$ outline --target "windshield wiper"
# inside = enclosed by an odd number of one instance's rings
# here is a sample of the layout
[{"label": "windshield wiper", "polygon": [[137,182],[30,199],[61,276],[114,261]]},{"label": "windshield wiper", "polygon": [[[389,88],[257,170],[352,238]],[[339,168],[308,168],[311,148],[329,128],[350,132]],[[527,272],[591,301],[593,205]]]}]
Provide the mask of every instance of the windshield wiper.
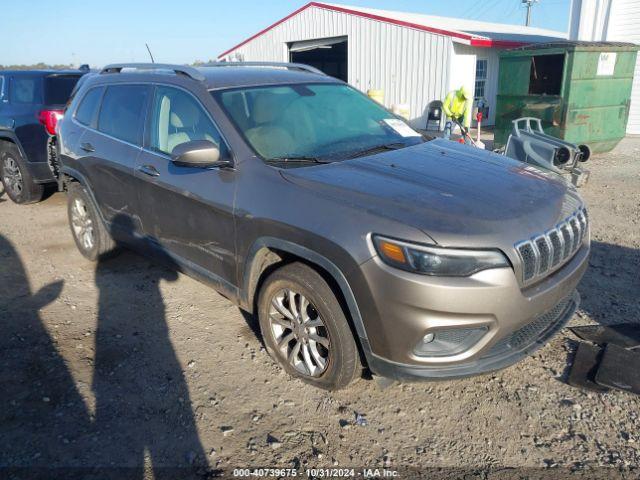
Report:
[{"label": "windshield wiper", "polygon": [[320,158],[311,156],[287,156],[285,157],[276,157],[265,159],[265,162],[269,164],[295,163],[304,163],[321,164],[330,163],[332,162],[321,160]]},{"label": "windshield wiper", "polygon": [[383,144],[371,147],[357,152],[350,155],[348,158],[356,158],[370,155],[386,151],[395,150],[406,147],[407,145],[401,142],[394,142],[396,143]]}]

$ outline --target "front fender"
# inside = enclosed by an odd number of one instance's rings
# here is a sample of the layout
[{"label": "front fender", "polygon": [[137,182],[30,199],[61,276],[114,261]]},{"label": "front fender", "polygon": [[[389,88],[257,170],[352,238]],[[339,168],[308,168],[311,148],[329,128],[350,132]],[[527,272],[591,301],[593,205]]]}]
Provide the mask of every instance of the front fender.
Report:
[{"label": "front fender", "polygon": [[353,292],[344,274],[336,264],[324,256],[304,246],[282,239],[266,236],[258,239],[254,242],[248,253],[245,263],[242,285],[242,298],[247,307],[252,308],[257,278],[262,273],[254,268],[260,257],[260,252],[266,249],[273,249],[292,254],[320,267],[329,273],[340,289],[345,300],[356,331],[360,338],[367,340],[366,332],[362,316]]}]

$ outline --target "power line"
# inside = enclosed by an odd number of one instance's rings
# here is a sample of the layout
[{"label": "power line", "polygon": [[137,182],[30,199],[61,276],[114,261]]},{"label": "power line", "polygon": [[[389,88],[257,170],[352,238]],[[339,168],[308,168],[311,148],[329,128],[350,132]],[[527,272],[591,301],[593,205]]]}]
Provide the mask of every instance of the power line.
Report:
[{"label": "power line", "polygon": [[478,10],[476,13],[469,16],[467,18],[474,20],[480,19],[480,18],[484,16],[495,8],[502,0],[496,0],[492,3],[487,1],[487,5],[480,8]]}]

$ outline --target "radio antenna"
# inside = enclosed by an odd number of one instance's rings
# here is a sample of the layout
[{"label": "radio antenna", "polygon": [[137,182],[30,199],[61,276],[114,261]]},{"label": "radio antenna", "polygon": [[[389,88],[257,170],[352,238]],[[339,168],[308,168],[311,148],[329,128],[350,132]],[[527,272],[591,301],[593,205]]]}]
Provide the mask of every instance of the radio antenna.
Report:
[{"label": "radio antenna", "polygon": [[150,56],[152,64],[153,63],[155,63],[155,61],[150,49],[147,43],[145,43],[146,48]]}]

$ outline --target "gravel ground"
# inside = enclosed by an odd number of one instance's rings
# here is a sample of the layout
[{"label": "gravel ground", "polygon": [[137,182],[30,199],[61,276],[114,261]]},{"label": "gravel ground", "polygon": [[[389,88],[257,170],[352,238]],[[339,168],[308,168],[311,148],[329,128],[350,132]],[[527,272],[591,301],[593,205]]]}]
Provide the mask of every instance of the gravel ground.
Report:
[{"label": "gravel ground", "polygon": [[[494,478],[546,477],[637,478],[640,461],[640,397],[619,391],[602,394],[579,390],[564,383],[577,339],[566,329],[536,354],[517,365],[495,374],[455,381],[394,385],[383,390],[374,380],[363,379],[340,392],[323,392],[289,378],[270,360],[256,334],[256,322],[215,292],[187,277],[154,265],[130,252],[96,265],[80,257],[68,231],[65,196],[57,193],[41,204],[19,207],[2,197],[0,201],[0,463],[0,472],[16,478],[51,477],[51,467],[66,469],[64,477],[103,478],[110,472],[117,478],[167,478],[206,477],[222,471],[230,477],[234,467],[386,467],[400,471],[400,477],[421,476],[459,478],[466,474]],[[591,209],[593,252],[590,267],[580,287],[583,303],[572,324],[640,322],[640,138],[628,138],[613,152],[588,162],[593,175],[582,191]],[[82,468],[100,468],[97,477]],[[366,426],[355,421],[358,413],[366,419]]]}]

